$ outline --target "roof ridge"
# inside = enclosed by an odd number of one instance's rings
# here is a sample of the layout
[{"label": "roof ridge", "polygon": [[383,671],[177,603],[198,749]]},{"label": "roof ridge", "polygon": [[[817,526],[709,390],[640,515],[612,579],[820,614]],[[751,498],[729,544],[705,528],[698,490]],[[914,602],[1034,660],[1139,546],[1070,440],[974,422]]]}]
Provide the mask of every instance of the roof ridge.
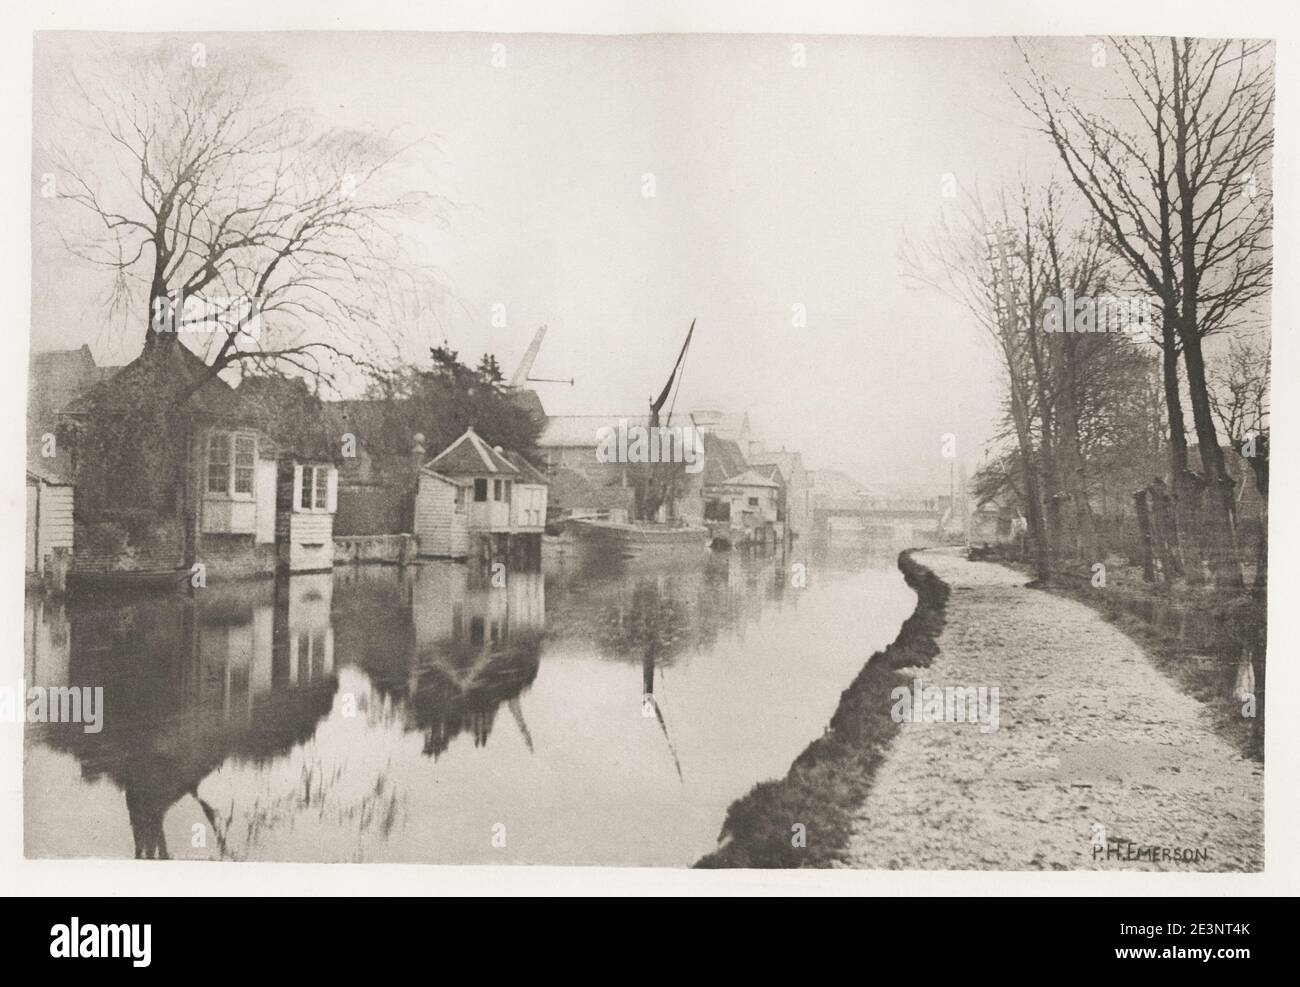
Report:
[{"label": "roof ridge", "polygon": [[441,459],[447,456],[453,451],[472,433],[472,429],[468,429],[460,436],[444,449],[430,460],[425,465],[430,467]]},{"label": "roof ridge", "polygon": [[491,458],[490,452],[487,448],[482,438],[474,432],[472,426],[467,429],[466,435],[470,438],[471,444],[484,462],[490,472],[499,472],[498,468]]}]

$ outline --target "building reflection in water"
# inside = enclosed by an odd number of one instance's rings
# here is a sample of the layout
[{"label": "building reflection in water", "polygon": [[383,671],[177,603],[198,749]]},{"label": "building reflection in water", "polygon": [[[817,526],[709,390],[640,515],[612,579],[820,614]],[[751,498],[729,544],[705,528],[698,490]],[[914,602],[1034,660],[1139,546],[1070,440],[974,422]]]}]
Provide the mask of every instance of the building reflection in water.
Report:
[{"label": "building reflection in water", "polygon": [[[163,818],[184,799],[194,799],[170,821],[173,841],[186,831],[178,824],[205,818],[217,844],[199,855],[293,859],[364,859],[406,829],[408,806],[420,806],[409,841],[453,811],[427,786],[437,779],[478,790],[476,771],[528,770],[510,759],[548,757],[542,776],[570,757],[586,765],[602,764],[641,732],[624,724],[623,714],[655,719],[663,746],[626,748],[646,755],[640,773],[669,755],[674,786],[708,783],[698,747],[710,731],[700,712],[741,702],[767,679],[739,680],[705,663],[687,675],[693,658],[713,652],[750,656],[744,639],[771,611],[801,607],[788,556],[744,557],[736,553],[704,556],[695,564],[628,562],[547,565],[545,572],[511,572],[494,582],[491,572],[452,563],[343,567],[327,574],[214,585],[192,592],[74,593],[62,604],[33,596],[27,610],[27,678],[37,685],[103,685],[104,731],[87,735],[76,724],[30,727],[27,740],[73,756],[84,782],[106,780],[121,791],[137,857],[163,858],[183,850],[168,845]],[[532,714],[548,726],[544,750],[524,711],[545,654],[580,662],[552,675],[549,697]],[[560,721],[592,738],[607,754],[552,749]],[[504,727],[519,739],[470,767],[462,756],[485,748]],[[575,724],[561,706],[592,708],[605,702],[611,722]],[[54,813],[77,813],[80,792],[58,794]],[[764,650],[773,635],[770,626],[754,644],[763,661],[782,661]],[[603,674],[599,665],[638,665],[633,676]],[[598,663],[587,674],[577,671],[586,660]],[[601,775],[591,784],[621,784]],[[40,836],[37,848],[59,840]]]},{"label": "building reflection in water", "polygon": [[460,565],[432,564],[401,569],[368,567],[337,571],[336,622],[344,654],[366,672],[378,694],[403,709],[408,728],[424,733],[424,753],[436,759],[462,733],[471,736],[476,747],[487,744],[500,706],[505,705],[529,748],[533,743],[518,699],[537,675],[545,626],[545,582],[538,572],[503,573],[494,586],[491,575]]},{"label": "building reflection in water", "polygon": [[[77,756],[86,780],[108,779],[123,791],[137,858],[170,857],[162,824],[169,807],[187,795],[198,798],[198,783],[226,761],[264,763],[281,756],[310,736],[331,707],[336,686],[330,618],[332,579],[326,574],[214,585],[187,594],[151,591],[79,593],[55,611],[47,601],[35,600],[28,604],[28,683],[40,686],[101,686],[104,690],[103,731],[87,735],[79,724],[29,725],[30,737]],[[204,813],[213,821],[212,807],[203,804]]]}]

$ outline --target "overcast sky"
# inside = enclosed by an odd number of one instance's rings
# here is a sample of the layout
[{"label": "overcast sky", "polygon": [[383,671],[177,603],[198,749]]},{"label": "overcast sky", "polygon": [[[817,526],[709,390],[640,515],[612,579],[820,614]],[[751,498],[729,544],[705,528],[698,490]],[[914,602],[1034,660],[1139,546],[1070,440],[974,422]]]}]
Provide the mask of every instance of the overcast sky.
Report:
[{"label": "overcast sky", "polygon": [[[949,461],[940,457],[940,435],[955,432],[960,459],[977,466],[997,423],[1000,389],[994,357],[963,311],[931,292],[907,287],[900,276],[899,245],[905,231],[921,234],[952,204],[941,196],[943,175],[987,187],[1051,160],[1007,91],[1006,75],[1020,60],[1010,40],[838,38],[724,35],[616,37],[341,34],[174,35],[177,45],[203,41],[212,60],[233,48],[253,47],[290,70],[285,102],[310,107],[322,123],[437,137],[411,172],[455,203],[447,229],[422,236],[415,252],[442,267],[454,301],[411,328],[411,353],[445,339],[467,356],[493,351],[510,374],[540,323],[551,327],[533,375],[576,379],[576,386],[537,385],[549,413],[644,411],[647,397],[663,383],[691,319],[699,320],[677,409],[706,405],[748,412],[771,446],[801,449],[812,466],[848,465],[865,481],[947,482]],[[105,280],[37,233],[34,269],[33,350],[91,345],[101,362],[126,362],[141,340],[104,327]],[[87,39],[46,36],[37,43],[37,135],[43,127],[40,90],[57,86],[59,60]],[[1088,70],[1090,40],[1056,42],[1068,72]],[[504,304],[507,327],[492,327],[492,306]],[[806,66],[791,65],[794,42],[805,45]],[[791,325],[795,304],[806,306],[807,326]],[[491,64],[496,43],[505,44],[505,67]],[[645,174],[654,174],[655,196],[642,195]]]}]

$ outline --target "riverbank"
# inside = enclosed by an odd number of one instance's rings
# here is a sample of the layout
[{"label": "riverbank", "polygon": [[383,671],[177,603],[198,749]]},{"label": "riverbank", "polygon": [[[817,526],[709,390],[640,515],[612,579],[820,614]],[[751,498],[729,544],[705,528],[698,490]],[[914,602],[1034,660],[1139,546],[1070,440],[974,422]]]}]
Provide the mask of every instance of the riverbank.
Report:
[{"label": "riverbank", "polygon": [[803,751],[783,779],[761,783],[730,807],[722,828],[719,848],[696,864],[701,868],[830,866],[845,860],[853,837],[856,810],[861,806],[900,726],[890,716],[892,690],[911,682],[899,669],[928,666],[938,651],[937,640],[944,626],[949,588],[907,551],[897,561],[905,580],[917,595],[917,606],[891,645],[871,657],[845,692],[826,732]]},{"label": "riverbank", "polygon": [[969,561],[957,554],[926,552],[925,565],[951,589],[937,655],[925,670],[925,685],[999,688],[998,729],[986,733],[973,723],[904,723],[855,815],[849,850],[833,862],[861,868],[1258,871],[1263,867],[1263,769],[1216,732],[1208,709],[1168,680],[1139,645],[1082,602],[1025,587],[1025,575],[1002,565]]},{"label": "riverbank", "polygon": [[[696,864],[701,867],[846,866],[881,869],[1127,869],[1260,870],[1263,863],[1263,770],[1221,732],[1216,713],[1163,676],[1160,662],[1085,603],[1026,587],[1026,576],[1004,565],[968,561],[957,551],[903,553],[898,564],[919,600],[893,645],[872,657],[844,694],[828,731],[801,754],[784,778],[758,785],[729,809],[719,848]],[[894,689],[912,687],[919,678],[928,686],[997,689],[996,730],[974,722],[894,722]]]}]

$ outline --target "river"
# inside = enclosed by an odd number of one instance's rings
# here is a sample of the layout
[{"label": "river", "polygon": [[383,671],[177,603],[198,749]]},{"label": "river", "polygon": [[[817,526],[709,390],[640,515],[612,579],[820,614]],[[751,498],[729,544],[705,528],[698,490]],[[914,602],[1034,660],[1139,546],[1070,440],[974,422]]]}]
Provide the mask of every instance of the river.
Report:
[{"label": "river", "polygon": [[213,585],[191,593],[75,592],[60,602],[33,595],[26,608],[26,685],[104,687],[104,726],[95,734],[76,724],[28,724],[25,747],[25,845],[28,856],[316,861],[688,865],[714,848],[728,805],[758,782],[784,775],[793,759],[825,729],[843,691],[872,653],[890,643],[915,602],[889,551],[841,551],[802,558],[712,553],[690,560],[593,563],[549,556],[541,572],[483,575],[457,563],[337,568],[333,573]]}]

